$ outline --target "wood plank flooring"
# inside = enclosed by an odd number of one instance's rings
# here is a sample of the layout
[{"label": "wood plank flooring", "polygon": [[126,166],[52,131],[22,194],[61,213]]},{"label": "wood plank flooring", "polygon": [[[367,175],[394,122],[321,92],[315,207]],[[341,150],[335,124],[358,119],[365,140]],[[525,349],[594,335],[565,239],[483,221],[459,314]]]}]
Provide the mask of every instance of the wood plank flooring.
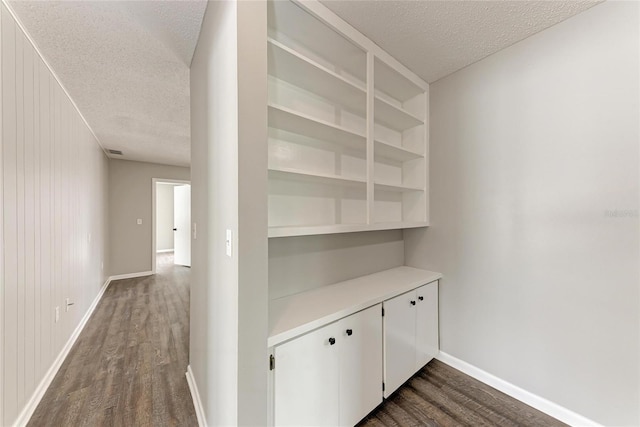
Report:
[{"label": "wood plank flooring", "polygon": [[[28,426],[116,426],[121,427],[154,426],[198,426],[185,374],[188,362],[189,312],[189,268],[173,266],[171,254],[158,257],[156,276],[116,281],[111,284],[32,417]],[[360,423],[358,427],[403,426],[564,426],[560,422],[438,361],[432,361]]]},{"label": "wood plank flooring", "polygon": [[458,426],[524,426],[538,427],[547,426],[566,426],[557,420],[527,405],[434,359],[393,394],[382,404],[361,422],[358,427],[404,426],[402,427],[435,426],[449,427]]},{"label": "wood plank flooring", "polygon": [[189,317],[189,268],[173,265],[172,254],[162,254],[157,261],[157,274],[153,276],[115,281],[109,287],[36,410],[28,426],[198,426],[185,374],[188,363]]}]

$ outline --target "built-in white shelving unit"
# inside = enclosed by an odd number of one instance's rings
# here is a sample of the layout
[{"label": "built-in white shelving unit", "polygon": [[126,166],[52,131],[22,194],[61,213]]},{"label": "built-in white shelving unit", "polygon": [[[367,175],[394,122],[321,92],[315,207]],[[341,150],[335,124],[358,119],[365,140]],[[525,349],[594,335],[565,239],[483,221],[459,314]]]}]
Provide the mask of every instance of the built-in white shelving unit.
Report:
[{"label": "built-in white shelving unit", "polygon": [[275,237],[428,226],[427,150],[428,146],[428,86],[409,71],[369,44],[354,39],[328,22],[323,21],[295,2],[273,0],[268,7],[269,36],[266,42],[268,51],[269,123],[269,237]]}]

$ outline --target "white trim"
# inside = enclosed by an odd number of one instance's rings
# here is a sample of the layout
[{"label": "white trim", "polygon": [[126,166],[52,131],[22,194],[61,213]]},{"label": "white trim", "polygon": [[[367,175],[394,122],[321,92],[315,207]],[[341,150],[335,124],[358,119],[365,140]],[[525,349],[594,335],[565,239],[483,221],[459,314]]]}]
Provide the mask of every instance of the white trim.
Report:
[{"label": "white trim", "polygon": [[161,251],[156,251],[156,196],[157,184],[177,184],[190,185],[192,181],[188,180],[167,179],[163,178],[152,178],[152,221],[151,225],[152,229],[151,267],[152,265],[151,272],[154,275],[156,271],[156,254]]},{"label": "white trim", "polygon": [[436,358],[442,362],[486,384],[526,404],[571,426],[589,427],[602,427],[602,425],[595,422],[566,408],[508,382],[472,365],[444,352],[440,352]]},{"label": "white trim", "polygon": [[167,253],[172,252],[175,250],[172,248],[170,249],[156,250],[156,253]]},{"label": "white trim", "polygon": [[49,387],[79,336],[91,317],[94,311],[112,280],[110,276],[102,286],[99,292],[76,328],[37,387],[29,400],[20,413],[13,426],[24,426],[28,423],[30,419],[45,393]]},{"label": "white trim", "polygon": [[126,279],[133,278],[148,276],[153,275],[153,271],[142,271],[144,272],[139,272],[123,274],[110,276],[109,279],[111,281]]},{"label": "white trim", "polygon": [[7,0],[1,0],[17,24],[20,29],[33,47],[51,74],[68,98],[84,123],[94,137],[96,142],[107,158],[112,159],[92,128],[63,84],[54,70],[40,50],[38,46],[33,39]]},{"label": "white trim", "polygon": [[204,409],[200,397],[195,379],[190,365],[188,365],[187,370],[185,374],[191,395],[199,427],[207,427],[207,424]]}]

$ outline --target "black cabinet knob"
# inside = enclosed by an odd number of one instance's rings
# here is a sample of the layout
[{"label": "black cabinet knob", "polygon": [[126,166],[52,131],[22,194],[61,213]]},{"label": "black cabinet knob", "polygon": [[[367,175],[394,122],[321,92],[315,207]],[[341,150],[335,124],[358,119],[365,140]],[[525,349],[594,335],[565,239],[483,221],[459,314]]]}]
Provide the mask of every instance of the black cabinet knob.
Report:
[{"label": "black cabinet knob", "polygon": [[347,335],[350,336],[354,333],[353,332],[352,329],[347,329],[346,332]]},{"label": "black cabinet knob", "polygon": [[424,298],[423,296],[419,296],[418,298],[421,302],[422,300],[423,302]]},{"label": "black cabinet knob", "polygon": [[177,228],[173,228],[173,231],[177,231]]},{"label": "black cabinet knob", "polygon": [[416,305],[416,301],[415,300],[411,300],[410,303],[413,307],[414,306]]},{"label": "black cabinet knob", "polygon": [[330,345],[334,345],[336,341],[335,338],[331,337],[330,339],[329,337],[329,343]]}]

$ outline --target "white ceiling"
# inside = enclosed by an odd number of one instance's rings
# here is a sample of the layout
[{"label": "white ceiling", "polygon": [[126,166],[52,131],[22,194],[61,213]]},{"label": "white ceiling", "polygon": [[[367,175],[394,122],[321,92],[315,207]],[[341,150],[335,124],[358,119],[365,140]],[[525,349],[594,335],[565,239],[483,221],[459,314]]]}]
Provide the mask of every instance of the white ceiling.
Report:
[{"label": "white ceiling", "polygon": [[[188,166],[190,161],[189,92],[189,66],[197,40],[207,0],[139,1],[36,1],[10,0],[10,4],[45,57],[54,69],[105,148],[122,150],[124,155],[111,157],[174,165]],[[593,6],[598,1],[441,1],[323,0],[324,4],[367,36],[427,81],[432,82],[550,26]]]},{"label": "white ceiling", "polygon": [[10,4],[42,53],[50,64],[105,148],[122,150],[125,155],[110,157],[184,166],[190,165],[189,67],[199,32],[206,4],[204,0],[172,1],[21,1],[11,0]]},{"label": "white ceiling", "polygon": [[449,0],[442,1],[424,0],[419,1],[359,0],[321,0],[323,4],[357,29],[426,81],[431,83],[439,79],[593,6],[601,1],[564,1],[558,0],[530,1],[526,0],[506,1],[471,1]]}]

